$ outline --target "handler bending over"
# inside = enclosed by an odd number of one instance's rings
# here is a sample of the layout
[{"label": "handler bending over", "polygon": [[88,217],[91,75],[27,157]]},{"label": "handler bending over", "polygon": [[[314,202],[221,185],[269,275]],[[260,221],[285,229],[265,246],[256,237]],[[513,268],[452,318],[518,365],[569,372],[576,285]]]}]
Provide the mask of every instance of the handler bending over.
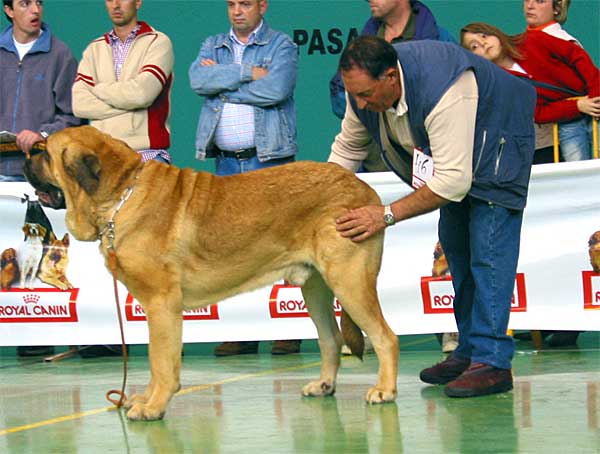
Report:
[{"label": "handler bending over", "polygon": [[535,103],[535,89],[490,63],[452,44],[432,41],[417,41],[392,45],[379,38],[366,36],[355,39],[344,51],[339,64],[348,98],[347,108],[340,133],[335,138],[329,160],[356,171],[373,141],[377,144],[387,165],[401,178],[415,188],[414,192],[388,206],[365,206],[351,211],[337,220],[337,228],[341,235],[359,242],[398,222],[440,208],[439,237],[448,260],[455,293],[454,311],[459,333],[459,346],[447,359],[420,372],[421,381],[432,384],[446,384],[445,393],[452,397],[468,397],[508,391],[513,387],[511,368],[514,346],[507,330],[519,252],[521,226],[534,151],[533,119]]}]

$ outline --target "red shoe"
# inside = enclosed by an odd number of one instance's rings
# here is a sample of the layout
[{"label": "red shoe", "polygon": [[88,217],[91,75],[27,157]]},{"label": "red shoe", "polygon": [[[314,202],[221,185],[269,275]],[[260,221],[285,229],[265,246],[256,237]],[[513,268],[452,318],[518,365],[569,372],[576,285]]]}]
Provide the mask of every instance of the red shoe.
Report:
[{"label": "red shoe", "polygon": [[463,372],[460,376],[446,385],[445,390],[445,394],[450,397],[473,397],[505,392],[513,389],[513,379],[511,369],[502,369],[489,365],[481,363],[472,363],[468,369]]},{"label": "red shoe", "polygon": [[463,358],[456,358],[452,355],[449,355],[445,360],[429,368],[423,369],[420,374],[420,379],[424,382],[430,384],[445,384],[460,376],[470,365],[470,360]]}]

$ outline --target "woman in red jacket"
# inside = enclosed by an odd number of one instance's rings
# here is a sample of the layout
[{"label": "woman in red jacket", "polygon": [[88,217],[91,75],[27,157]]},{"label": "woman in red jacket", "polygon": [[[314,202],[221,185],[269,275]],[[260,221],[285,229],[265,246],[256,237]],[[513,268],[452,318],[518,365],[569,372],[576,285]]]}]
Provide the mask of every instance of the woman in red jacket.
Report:
[{"label": "woman in red jacket", "polygon": [[[580,110],[576,100],[568,100],[561,105],[566,116],[570,116],[573,121],[559,123],[561,150],[564,160],[569,161],[587,159],[591,158],[592,128],[591,116],[599,117],[598,109],[600,105],[600,73],[578,41],[561,27],[566,21],[570,0],[524,0],[523,5],[524,16],[528,26],[519,45],[519,49],[523,57],[522,66],[534,79],[557,86],[570,89],[587,96],[594,101],[591,112]],[[561,95],[554,91],[540,89],[537,97],[544,97],[549,102],[559,99],[566,99],[565,94]]]},{"label": "woman in red jacket", "polygon": [[[571,161],[591,158],[591,117],[600,117],[600,72],[588,55],[578,44],[537,30],[529,30],[522,35],[510,36],[493,26],[483,23],[473,23],[462,28],[460,40],[463,47],[497,64],[513,74],[554,87],[550,88],[536,83],[538,97],[535,116],[536,123],[559,123],[561,151],[564,161]],[[574,94],[581,94],[577,99],[572,99]]]}]

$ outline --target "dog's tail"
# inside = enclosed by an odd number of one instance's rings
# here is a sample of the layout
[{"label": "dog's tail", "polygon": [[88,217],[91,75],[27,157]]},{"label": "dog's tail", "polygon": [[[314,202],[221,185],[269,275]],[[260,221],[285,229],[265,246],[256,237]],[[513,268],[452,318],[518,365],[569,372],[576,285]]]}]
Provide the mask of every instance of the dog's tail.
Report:
[{"label": "dog's tail", "polygon": [[353,355],[362,360],[365,346],[364,339],[361,329],[356,324],[347,313],[346,311],[342,309],[341,319],[340,323],[342,336],[345,343],[349,348]]}]

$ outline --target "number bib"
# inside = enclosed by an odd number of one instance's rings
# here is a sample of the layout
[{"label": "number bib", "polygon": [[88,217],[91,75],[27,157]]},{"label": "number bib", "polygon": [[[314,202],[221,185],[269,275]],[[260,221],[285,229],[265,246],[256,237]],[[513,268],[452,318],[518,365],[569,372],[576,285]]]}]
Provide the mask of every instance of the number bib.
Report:
[{"label": "number bib", "polygon": [[427,183],[434,175],[434,164],[433,159],[418,148],[414,148],[412,171],[412,186],[414,189],[418,189]]}]

